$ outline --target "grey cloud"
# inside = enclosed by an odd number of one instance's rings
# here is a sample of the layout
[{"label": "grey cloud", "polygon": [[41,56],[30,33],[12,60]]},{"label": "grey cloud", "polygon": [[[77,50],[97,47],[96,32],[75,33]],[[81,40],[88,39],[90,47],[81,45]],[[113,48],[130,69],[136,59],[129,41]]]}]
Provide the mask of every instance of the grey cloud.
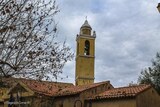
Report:
[{"label": "grey cloud", "polygon": [[[83,23],[87,14],[88,20],[93,29],[95,29],[97,34],[96,43],[96,49],[95,70],[96,82],[101,81],[110,80],[114,86],[119,86],[126,85],[132,81],[136,83],[138,76],[143,68],[151,65],[151,59],[155,56],[156,52],[160,50],[159,40],[160,40],[159,30],[160,26],[159,19],[160,21],[160,16],[157,10],[156,11],[157,2],[153,1],[129,0],[98,0],[100,1],[94,0],[82,0],[78,1],[72,0],[60,0],[59,2],[61,11],[58,17],[59,25],[59,34],[63,39],[67,38],[67,42],[72,48],[75,53],[76,47],[76,36],[79,32],[79,29]],[[66,64],[64,71],[63,76],[67,75],[70,76],[63,81],[74,82],[75,64],[74,66],[75,60]]]}]

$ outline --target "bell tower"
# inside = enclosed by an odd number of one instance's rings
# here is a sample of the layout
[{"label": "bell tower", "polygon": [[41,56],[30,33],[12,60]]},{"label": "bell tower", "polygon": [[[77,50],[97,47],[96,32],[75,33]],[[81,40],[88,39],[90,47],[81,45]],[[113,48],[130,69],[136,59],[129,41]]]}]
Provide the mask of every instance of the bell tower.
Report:
[{"label": "bell tower", "polygon": [[76,40],[77,44],[76,59],[76,68],[75,73],[76,71],[75,80],[75,85],[82,85],[94,83],[94,67],[95,51],[95,42],[96,34],[94,30],[93,33],[91,33],[92,29],[87,20],[86,19],[83,25],[82,25],[80,29],[80,33],[77,36]]}]

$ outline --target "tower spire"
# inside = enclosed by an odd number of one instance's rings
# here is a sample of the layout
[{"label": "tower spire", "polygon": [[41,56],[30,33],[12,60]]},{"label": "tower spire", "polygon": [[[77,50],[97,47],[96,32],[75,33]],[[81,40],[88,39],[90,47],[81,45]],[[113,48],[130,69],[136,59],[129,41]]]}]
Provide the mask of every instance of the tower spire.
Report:
[{"label": "tower spire", "polygon": [[89,35],[87,36],[91,35],[91,31],[92,29],[87,20],[87,16],[86,15],[86,19],[84,23],[81,27],[80,30],[80,34]]}]

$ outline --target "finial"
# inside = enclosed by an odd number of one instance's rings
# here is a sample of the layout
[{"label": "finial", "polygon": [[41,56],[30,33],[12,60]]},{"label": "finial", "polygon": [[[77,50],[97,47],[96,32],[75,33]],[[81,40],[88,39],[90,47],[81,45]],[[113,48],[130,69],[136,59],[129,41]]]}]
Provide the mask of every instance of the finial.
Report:
[{"label": "finial", "polygon": [[93,37],[96,37],[96,31],[93,31]]},{"label": "finial", "polygon": [[86,19],[87,21],[87,16],[85,17]]}]

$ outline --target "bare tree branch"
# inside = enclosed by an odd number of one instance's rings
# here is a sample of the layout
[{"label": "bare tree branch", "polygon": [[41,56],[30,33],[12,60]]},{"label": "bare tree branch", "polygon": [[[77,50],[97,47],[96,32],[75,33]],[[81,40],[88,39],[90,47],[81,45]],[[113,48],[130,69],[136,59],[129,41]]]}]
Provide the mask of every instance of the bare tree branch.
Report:
[{"label": "bare tree branch", "polygon": [[73,58],[73,54],[70,49],[65,43],[61,44],[56,41],[55,37],[57,29],[57,25],[55,22],[54,17],[59,11],[56,4],[55,0],[51,0],[47,1],[43,0],[0,0],[0,56],[0,75],[5,77],[12,76],[16,76],[20,77],[29,78],[42,79],[54,76],[56,79],[57,74],[61,73],[65,63]]}]

